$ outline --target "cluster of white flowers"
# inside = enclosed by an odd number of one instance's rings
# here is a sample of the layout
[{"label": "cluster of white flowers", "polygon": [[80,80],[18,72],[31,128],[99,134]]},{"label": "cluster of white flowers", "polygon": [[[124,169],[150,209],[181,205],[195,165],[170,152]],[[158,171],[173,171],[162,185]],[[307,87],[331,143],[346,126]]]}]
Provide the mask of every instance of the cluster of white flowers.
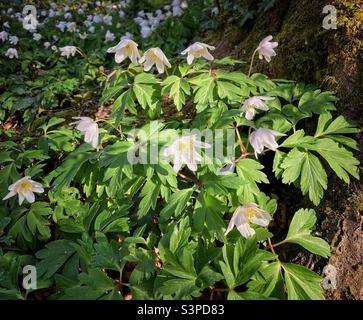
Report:
[{"label": "cluster of white flowers", "polygon": [[[104,42],[106,43],[114,41],[118,37],[115,33],[110,31],[108,28],[113,25],[113,18],[116,11],[121,18],[125,16],[125,10],[132,1],[130,0],[123,0],[116,4],[109,5],[105,7],[107,13],[101,14],[88,14],[82,25],[72,21],[74,14],[68,5],[60,5],[54,2],[50,3],[50,8],[41,10],[38,14],[37,21],[40,17],[43,21],[38,21],[37,28],[44,27],[48,22],[55,23],[54,26],[62,32],[77,33],[81,39],[86,39],[89,34],[94,34],[97,27],[104,31]],[[145,38],[150,36],[159,24],[171,16],[177,17],[183,15],[183,9],[188,7],[187,1],[173,0],[170,4],[166,5],[161,9],[159,9],[154,12],[147,12],[143,10],[139,12],[135,20],[139,25],[141,29],[141,36]],[[17,45],[19,38],[14,35],[10,36],[6,30],[0,32],[0,39],[2,42],[9,41],[11,45]],[[24,19],[22,12],[16,12],[12,9],[6,10],[2,10],[3,14],[11,18],[16,19],[22,23]],[[29,29],[34,41],[39,42],[42,38],[42,34],[35,29]],[[75,13],[84,14],[87,10],[89,4],[82,4]],[[17,57],[16,49],[10,48],[11,50],[5,55],[11,58]],[[134,37],[128,32],[120,37],[120,39],[131,39]],[[54,44],[46,40],[42,45],[46,48],[52,48]],[[10,28],[10,23],[7,21],[3,23],[3,28]],[[121,30],[122,24],[118,22],[116,28]],[[54,17],[58,17],[57,21],[50,19]],[[99,6],[103,5],[99,2]],[[58,39],[54,39],[55,43]]]},{"label": "cluster of white flowers", "polygon": [[149,37],[152,33],[158,26],[162,22],[171,16],[181,16],[183,13],[183,8],[186,8],[188,6],[186,1],[180,2],[180,0],[173,0],[172,5],[164,5],[163,10],[159,9],[154,12],[156,13],[142,11],[138,12],[138,16],[133,20],[141,27],[141,37],[145,38]]},{"label": "cluster of white flowers", "polygon": [[[147,49],[144,54],[138,62],[144,64],[144,71],[148,71],[155,65],[159,73],[159,74],[164,73],[165,67],[166,65],[169,69],[171,67],[170,63],[164,53],[159,47]],[[128,57],[132,62],[136,64],[137,60],[140,56],[137,43],[125,37],[116,46],[112,47],[107,50],[108,53],[115,53],[115,62],[120,63]],[[208,50],[214,50],[214,47],[200,42],[196,42],[180,53],[183,55],[188,54],[187,59],[188,64],[191,64],[195,58],[205,57],[208,60],[212,60],[214,59]]]}]

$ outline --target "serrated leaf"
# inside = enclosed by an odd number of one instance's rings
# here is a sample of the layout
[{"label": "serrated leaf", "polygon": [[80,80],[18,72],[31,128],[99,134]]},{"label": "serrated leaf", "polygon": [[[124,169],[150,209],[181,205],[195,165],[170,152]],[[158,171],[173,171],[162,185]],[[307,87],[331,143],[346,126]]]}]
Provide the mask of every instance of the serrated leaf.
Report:
[{"label": "serrated leaf", "polygon": [[312,209],[299,209],[295,214],[290,224],[288,233],[284,242],[288,242],[298,244],[313,253],[321,256],[327,258],[330,254],[330,247],[328,243],[322,239],[311,235],[311,230],[314,226],[316,222],[316,212]]},{"label": "serrated leaf", "polygon": [[269,182],[265,173],[261,170],[265,167],[257,161],[253,159],[251,159],[245,158],[238,161],[236,167],[238,175],[245,180],[247,180],[253,182],[261,183],[261,182],[265,183],[269,183]]},{"label": "serrated leaf", "polygon": [[186,206],[193,192],[193,188],[188,188],[190,189],[185,189],[179,190],[172,194],[166,206],[161,210],[160,214],[160,218],[164,221],[170,218],[172,215],[176,217],[180,215]]},{"label": "serrated leaf", "polygon": [[295,148],[288,153],[281,165],[284,170],[282,174],[282,182],[289,184],[300,178],[300,185],[303,195],[308,194],[310,199],[315,205],[319,204],[326,188],[327,190],[327,175],[319,159],[314,155],[308,152],[302,152]]},{"label": "serrated leaf", "polygon": [[306,268],[302,266],[290,263],[283,263],[282,265],[284,272],[284,278],[285,280],[288,298],[290,300],[324,300],[323,290],[320,284],[323,279],[315,273]]}]

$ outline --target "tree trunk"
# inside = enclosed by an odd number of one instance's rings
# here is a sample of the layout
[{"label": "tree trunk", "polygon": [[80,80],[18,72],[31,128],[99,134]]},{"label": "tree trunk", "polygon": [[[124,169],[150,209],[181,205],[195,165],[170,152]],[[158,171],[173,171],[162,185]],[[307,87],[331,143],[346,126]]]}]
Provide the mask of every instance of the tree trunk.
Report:
[{"label": "tree trunk", "polygon": [[[230,55],[248,62],[244,67],[247,71],[251,55],[261,39],[270,34],[278,41],[277,56],[268,64],[264,61],[256,59],[253,71],[264,72],[272,78],[283,78],[317,84],[323,89],[336,92],[339,99],[337,103],[338,112],[355,121],[362,129],[363,123],[363,0],[350,1],[306,0],[277,0],[273,8],[241,27],[234,25],[227,25],[220,29],[219,34],[214,33],[209,35],[210,40],[216,42],[216,57]],[[327,291],[326,296],[331,299],[363,299],[363,234],[362,229],[363,189],[361,183],[355,181],[348,187],[335,179],[330,179],[330,188],[318,210],[320,214],[319,228],[323,236],[332,245],[332,256],[329,262],[338,269],[338,289]],[[327,15],[322,12],[325,5],[333,5],[337,10],[337,29],[325,30],[322,25]],[[320,272],[328,261],[300,253],[295,259]],[[358,137],[362,151],[363,139],[361,133]],[[362,153],[357,156],[362,160]]]}]

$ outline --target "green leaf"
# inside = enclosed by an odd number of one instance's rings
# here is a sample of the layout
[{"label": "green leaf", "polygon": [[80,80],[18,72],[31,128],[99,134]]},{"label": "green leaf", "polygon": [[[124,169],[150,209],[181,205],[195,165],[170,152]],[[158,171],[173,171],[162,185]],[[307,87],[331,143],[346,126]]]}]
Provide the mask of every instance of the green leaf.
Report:
[{"label": "green leaf", "polygon": [[290,300],[324,300],[323,290],[320,284],[323,279],[315,273],[306,268],[302,266],[290,263],[283,263],[282,265],[284,272],[284,278],[285,280],[288,298]]},{"label": "green leaf", "polygon": [[327,175],[321,163],[317,157],[308,152],[302,152],[295,148],[287,154],[287,155],[281,165],[284,170],[282,174],[282,181],[289,184],[296,181],[300,177],[300,185],[303,195],[308,194],[311,201],[316,205],[318,205],[323,196],[325,188],[327,190]]},{"label": "green leaf", "polygon": [[210,103],[214,103],[214,90],[216,85],[214,79],[211,77],[207,75],[203,74],[202,76],[193,78],[188,81],[193,84],[197,84],[197,87],[194,88],[194,102],[199,106],[198,110],[202,107],[206,106]]},{"label": "green leaf", "polygon": [[107,269],[111,270],[120,271],[121,263],[121,259],[120,254],[119,247],[115,241],[108,242],[105,238],[104,240],[94,244],[95,254],[92,258],[91,264],[94,268]]},{"label": "green leaf", "polygon": [[288,242],[298,244],[300,245],[312,253],[317,254],[326,258],[330,255],[330,247],[328,243],[322,239],[311,235],[311,230],[314,226],[316,222],[316,212],[312,209],[299,209],[295,214],[290,224],[288,233],[284,242]]},{"label": "green leaf", "polygon": [[219,261],[221,269],[226,281],[229,288],[232,289],[245,283],[249,281],[251,278],[257,271],[260,267],[262,262],[261,256],[257,252],[257,248],[255,238],[251,236],[248,240],[239,238],[238,242],[233,246],[225,244],[222,250],[223,256],[223,261]]},{"label": "green leaf", "polygon": [[92,269],[85,273],[81,273],[79,277],[80,283],[79,285],[65,290],[65,294],[61,296],[61,299],[68,300],[96,300],[100,299],[121,300],[121,297],[119,293],[119,289],[115,286],[111,278],[110,278],[103,272],[100,270]]},{"label": "green leaf", "polygon": [[266,264],[263,264],[256,274],[254,275],[253,280],[248,283],[247,285],[249,289],[248,290],[253,292],[257,292],[265,296],[269,297],[273,297],[281,299],[284,299],[285,294],[284,291],[284,286],[281,268],[281,263],[278,261]]},{"label": "green leaf", "polygon": [[162,84],[164,86],[163,91],[164,92],[165,90],[169,90],[171,96],[178,111],[180,111],[185,103],[186,99],[186,95],[190,95],[190,86],[187,80],[178,77],[174,75],[172,75],[165,79]]},{"label": "green leaf", "polygon": [[93,158],[97,155],[96,153],[86,152],[80,148],[68,155],[62,165],[57,168],[50,173],[44,180],[49,181],[55,177],[53,184],[58,193],[64,186],[68,186],[74,178],[84,163]]},{"label": "green leaf", "polygon": [[173,193],[166,206],[161,210],[160,214],[160,218],[164,221],[168,219],[172,216],[176,217],[180,215],[186,206],[193,192],[193,188],[191,188],[187,189],[179,190],[174,193]]},{"label": "green leaf", "polygon": [[240,98],[241,94],[241,89],[242,88],[238,87],[232,83],[225,81],[217,81],[217,88],[218,96],[222,99],[226,98],[229,100],[237,100]]},{"label": "green leaf", "polygon": [[38,239],[43,241],[49,239],[51,235],[49,226],[50,224],[48,220],[48,215],[52,214],[52,209],[50,208],[48,203],[42,202],[36,202],[31,205],[30,211],[26,215],[27,225],[30,231],[33,235],[37,235]]},{"label": "green leaf", "polygon": [[336,101],[336,98],[333,93],[328,91],[322,93],[320,89],[315,91],[309,91],[303,94],[300,100],[298,105],[299,109],[303,112],[310,112],[318,114],[321,114],[331,110],[337,110],[332,102]]},{"label": "green leaf", "polygon": [[352,153],[343,147],[341,147],[335,142],[328,138],[324,138],[318,140],[314,145],[310,146],[310,149],[315,151],[321,155],[328,163],[340,179],[348,183],[350,182],[349,174],[353,176],[354,178],[359,179],[359,168],[358,170],[359,161],[354,157]]},{"label": "green leaf", "polygon": [[261,182],[265,183],[269,183],[269,182],[265,173],[261,170],[265,167],[262,165],[257,161],[253,159],[252,159],[245,158],[238,161],[236,167],[238,175],[245,180],[247,180],[253,182],[261,183]]},{"label": "green leaf", "polygon": [[124,90],[123,86],[117,85],[118,86],[110,87],[106,88],[104,92],[103,93],[102,97],[100,99],[100,104],[103,105],[107,102],[112,98],[117,95],[123,90]]},{"label": "green leaf", "polygon": [[38,278],[42,276],[47,279],[53,276],[58,270],[66,265],[67,261],[71,260],[71,258],[76,252],[73,241],[61,239],[63,240],[59,240],[53,241],[47,244],[44,249],[39,250],[36,254],[36,257],[41,260],[36,266],[37,268],[37,272]]},{"label": "green leaf", "polygon": [[141,217],[145,216],[149,212],[150,208],[155,209],[156,204],[158,195],[159,195],[161,185],[160,182],[155,182],[150,179],[145,184],[141,192],[140,197],[142,198],[139,204],[138,216]]},{"label": "green leaf", "polygon": [[239,293],[233,290],[228,292],[227,300],[270,300],[273,298],[269,298],[259,293],[250,291]]}]

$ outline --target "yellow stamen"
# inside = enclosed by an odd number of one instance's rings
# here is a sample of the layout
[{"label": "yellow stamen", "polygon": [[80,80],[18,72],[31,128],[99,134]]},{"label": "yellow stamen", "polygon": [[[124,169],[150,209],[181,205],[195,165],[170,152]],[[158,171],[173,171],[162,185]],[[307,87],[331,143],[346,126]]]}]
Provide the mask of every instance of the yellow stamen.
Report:
[{"label": "yellow stamen", "polygon": [[21,180],[15,187],[15,191],[18,193],[26,193],[32,190],[32,183],[27,180]]},{"label": "yellow stamen", "polygon": [[191,50],[190,53],[191,54],[194,56],[201,55],[204,53],[205,49],[204,47],[203,49],[195,50]]},{"label": "yellow stamen", "polygon": [[247,109],[253,109],[255,107],[253,106],[255,105],[251,104],[247,106]]},{"label": "yellow stamen", "polygon": [[179,151],[182,153],[186,153],[191,154],[193,152],[194,148],[194,144],[193,140],[184,140],[179,142]]},{"label": "yellow stamen", "polygon": [[246,208],[247,223],[250,223],[252,219],[256,217],[260,217],[261,215],[261,214],[256,208],[250,207],[252,208]]},{"label": "yellow stamen", "polygon": [[155,62],[162,62],[162,60],[153,52],[155,51],[149,51],[147,54],[147,55],[150,59],[151,60]]}]

